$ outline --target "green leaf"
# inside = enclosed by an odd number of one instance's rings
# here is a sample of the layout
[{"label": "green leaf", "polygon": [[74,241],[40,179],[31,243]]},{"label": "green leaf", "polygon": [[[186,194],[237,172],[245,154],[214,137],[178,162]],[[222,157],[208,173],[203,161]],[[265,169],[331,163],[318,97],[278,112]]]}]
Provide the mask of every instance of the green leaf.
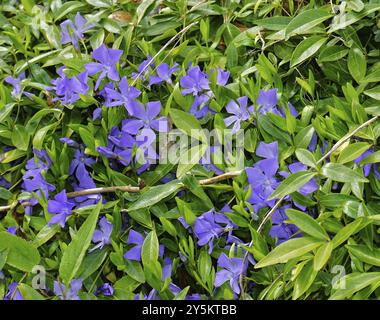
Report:
[{"label": "green leaf", "polygon": [[379,150],[367,156],[363,159],[360,162],[361,165],[369,164],[373,163],[377,163],[380,162],[380,150]]},{"label": "green leaf", "polygon": [[61,229],[60,225],[56,224],[52,225],[47,224],[41,229],[33,240],[33,245],[37,248],[42,245],[48,241]]},{"label": "green leaf", "polygon": [[318,271],[322,269],[325,265],[329,259],[331,255],[333,248],[333,243],[329,241],[317,249],[313,262],[313,267],[315,271]]},{"label": "green leaf", "polygon": [[317,173],[305,171],[298,171],[288,176],[277,188],[269,197],[268,200],[270,200],[276,198],[280,198],[287,195],[292,193],[298,190],[304,185],[312,179],[316,174]]},{"label": "green leaf", "polygon": [[99,250],[99,249],[90,253],[84,258],[75,278],[80,278],[83,280],[85,280],[99,269],[107,257],[108,255],[108,251],[107,249],[103,249]]},{"label": "green leaf", "polygon": [[368,96],[376,100],[380,100],[380,85],[377,86],[372,88],[364,91],[363,93]]},{"label": "green leaf", "polygon": [[380,249],[376,248],[372,249],[365,245],[347,245],[344,247],[346,247],[350,254],[354,255],[356,257],[361,261],[369,264],[372,265],[380,267]]},{"label": "green leaf", "polygon": [[147,236],[144,241],[142,246],[141,257],[143,265],[148,265],[156,261],[158,261],[159,248],[159,244],[157,236],[155,231],[153,229]]},{"label": "green leaf", "polygon": [[320,63],[327,62],[336,61],[341,59],[347,55],[349,51],[350,50],[342,46],[338,46],[336,45],[330,46],[326,45],[321,51],[318,58],[318,62]]},{"label": "green leaf", "polygon": [[24,126],[17,124],[16,124],[14,128],[13,133],[11,139],[13,144],[16,148],[21,150],[23,151],[27,151],[28,149],[30,137],[28,132],[27,131]]},{"label": "green leaf", "polygon": [[337,162],[341,164],[342,164],[353,161],[354,160],[371,147],[371,145],[365,142],[357,142],[359,143],[354,143],[349,145],[345,148],[343,149],[338,158]]},{"label": "green leaf", "polygon": [[94,209],[87,218],[83,224],[73,238],[71,242],[66,249],[63,254],[61,262],[59,268],[59,274],[62,280],[65,285],[69,285],[70,281],[74,278],[81,266],[83,260],[91,242],[93,235],[94,231],[96,227],[100,210],[102,206],[102,202],[100,200]]},{"label": "green leaf", "polygon": [[137,25],[139,24],[144,17],[150,6],[151,7],[155,2],[155,0],[146,0],[141,2],[136,11],[137,15]]},{"label": "green leaf", "polygon": [[46,300],[44,299],[46,298],[33,288],[28,285],[22,283],[18,285],[18,289],[20,292],[24,300]]},{"label": "green leaf", "polygon": [[350,237],[365,227],[369,222],[365,220],[362,218],[357,218],[357,219],[347,225],[340,230],[335,236],[332,240],[333,245],[334,249],[343,243]]},{"label": "green leaf", "polygon": [[347,167],[341,164],[335,163],[327,163],[322,167],[321,171],[322,175],[335,181],[342,182],[347,182],[351,183],[360,182],[368,182],[368,180],[367,179],[363,177],[363,175],[358,173]]},{"label": "green leaf", "polygon": [[300,229],[311,236],[316,238],[318,239],[327,240],[331,240],[326,232],[312,217],[305,213],[294,209],[288,209],[287,208],[286,213],[288,217],[291,221],[294,224]]},{"label": "green leaf", "polygon": [[350,73],[357,83],[358,83],[365,77],[366,73],[367,64],[366,63],[366,59],[363,53],[360,49],[356,47],[352,47],[349,52],[348,57],[348,68]]},{"label": "green leaf", "polygon": [[322,45],[326,42],[327,38],[319,36],[312,36],[300,42],[293,52],[290,62],[290,66],[291,68],[301,63],[316,53]]},{"label": "green leaf", "polygon": [[368,286],[374,284],[377,288],[380,284],[380,272],[376,272],[360,273],[352,273],[345,276],[340,279],[338,283],[338,287],[341,283],[344,288],[342,289],[337,289],[328,300],[341,300],[349,298],[356,292],[363,289]]},{"label": "green leaf", "polygon": [[292,297],[293,301],[297,299],[302,295],[310,288],[314,281],[318,273],[314,270],[313,265],[313,261],[308,261],[304,266],[295,281],[294,286]]},{"label": "green leaf", "polygon": [[176,179],[170,182],[163,185],[151,187],[146,191],[142,193],[138,199],[127,209],[130,211],[137,210],[143,208],[149,207],[155,204],[176,192],[184,185]]},{"label": "green leaf", "polygon": [[315,168],[317,167],[317,163],[312,153],[306,149],[297,149],[295,152],[297,159],[304,164],[310,167]]},{"label": "green leaf", "polygon": [[199,144],[201,145],[196,145],[186,151],[180,155],[179,161],[176,174],[177,178],[181,178],[187,173],[194,167],[194,165],[198,164],[200,160],[206,151],[208,147],[206,144]]},{"label": "green leaf", "polygon": [[188,135],[194,138],[202,141],[206,143],[207,139],[199,122],[193,115],[187,112],[177,109],[171,109],[169,113],[172,120],[176,127]]},{"label": "green leaf", "polygon": [[314,127],[311,125],[304,128],[298,132],[294,139],[294,145],[298,148],[306,149],[309,145],[315,131]]},{"label": "green leaf", "polygon": [[311,30],[316,26],[324,21],[328,19],[332,16],[328,11],[321,9],[311,9],[303,12],[295,16],[288,25],[285,30],[286,37],[297,34],[305,33]]},{"label": "green leaf", "polygon": [[380,80],[380,68],[377,68],[372,72],[367,75],[363,80],[362,82],[365,83],[379,82]]},{"label": "green leaf", "polygon": [[25,240],[7,232],[0,232],[0,252],[4,250],[8,250],[7,258],[6,263],[11,266],[25,272],[31,272],[34,266],[38,265],[40,261],[40,255],[37,249],[30,243]]},{"label": "green leaf", "polygon": [[274,248],[274,250],[272,251],[255,265],[255,269],[281,263],[285,263],[290,260],[301,256],[310,251],[315,249],[323,244],[321,240],[309,237],[303,237],[301,238],[291,239],[285,242]]}]

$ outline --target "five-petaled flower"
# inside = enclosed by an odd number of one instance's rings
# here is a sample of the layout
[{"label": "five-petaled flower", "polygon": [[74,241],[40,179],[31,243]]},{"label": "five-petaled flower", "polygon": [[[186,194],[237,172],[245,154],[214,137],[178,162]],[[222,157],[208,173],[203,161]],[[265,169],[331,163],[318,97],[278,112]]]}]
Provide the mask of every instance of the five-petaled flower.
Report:
[{"label": "five-petaled flower", "polygon": [[99,221],[98,226],[99,224],[100,229],[95,230],[93,236],[92,240],[94,243],[98,243],[88,252],[91,252],[97,249],[102,249],[104,245],[110,244],[110,239],[113,228],[113,227],[112,223],[108,222],[106,218],[107,217],[102,217]]},{"label": "five-petaled flower", "polygon": [[111,80],[115,81],[119,81],[119,75],[116,69],[115,65],[120,59],[123,53],[123,50],[113,49],[109,49],[103,44],[93,51],[92,56],[95,59],[100,62],[94,62],[86,63],[85,67],[89,75],[93,75],[99,73],[100,73],[96,82],[94,90],[95,89],[96,91],[99,87],[102,80],[107,76]]},{"label": "five-petaled flower", "polygon": [[234,125],[232,129],[232,134],[236,133],[240,128],[240,122],[248,120],[250,117],[250,113],[254,112],[253,111],[253,105],[247,108],[248,101],[248,97],[246,96],[242,96],[244,97],[237,98],[237,103],[233,100],[232,100],[227,104],[226,109],[228,113],[232,114],[232,116],[227,117],[224,121],[226,126],[228,127],[234,123]]},{"label": "five-petaled flower", "polygon": [[62,44],[66,44],[71,42],[76,49],[78,49],[79,48],[78,41],[80,41],[84,38],[83,33],[87,31],[92,28],[95,24],[86,24],[87,22],[85,18],[81,16],[82,15],[78,12],[75,17],[75,22],[69,19],[61,23],[61,42]]},{"label": "five-petaled flower", "polygon": [[67,217],[71,214],[71,211],[75,205],[75,203],[67,198],[66,191],[65,189],[64,189],[54,197],[54,200],[49,200],[48,203],[48,212],[55,215],[50,219],[49,224],[49,225],[56,224],[60,224],[63,229],[65,226],[66,221]]},{"label": "five-petaled flower", "polygon": [[218,259],[217,265],[222,268],[215,275],[215,281],[214,283],[215,287],[219,287],[227,281],[229,281],[230,287],[234,293],[238,294],[240,293],[239,280],[240,274],[245,273],[246,267],[247,269],[247,264],[243,264],[243,258],[228,258],[223,252]]}]

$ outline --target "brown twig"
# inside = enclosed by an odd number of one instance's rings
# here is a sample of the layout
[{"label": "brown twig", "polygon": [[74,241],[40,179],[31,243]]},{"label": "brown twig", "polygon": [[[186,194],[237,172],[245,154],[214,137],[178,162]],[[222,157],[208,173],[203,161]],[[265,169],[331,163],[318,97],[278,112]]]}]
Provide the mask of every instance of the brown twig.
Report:
[{"label": "brown twig", "polygon": [[[73,198],[81,196],[94,194],[105,193],[110,193],[118,191],[133,193],[138,193],[143,189],[141,188],[128,185],[126,186],[120,186],[104,187],[88,189],[66,193],[68,198]],[[210,185],[227,179],[236,177],[242,173],[242,170],[238,171],[233,171],[229,172],[216,176],[207,179],[199,180],[199,185]],[[17,205],[17,202],[10,205],[4,206],[0,206],[0,212],[8,211]],[[29,206],[32,204],[29,202],[23,202],[19,205],[25,206]]]}]

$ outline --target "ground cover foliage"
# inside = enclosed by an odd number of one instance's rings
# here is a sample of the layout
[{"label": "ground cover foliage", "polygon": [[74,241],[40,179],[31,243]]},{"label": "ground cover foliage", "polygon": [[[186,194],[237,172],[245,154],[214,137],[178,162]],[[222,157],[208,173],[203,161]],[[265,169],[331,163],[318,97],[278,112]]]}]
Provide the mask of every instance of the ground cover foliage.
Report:
[{"label": "ground cover foliage", "polygon": [[[374,299],[379,298],[380,274],[379,226],[380,222],[380,151],[378,145],[380,104],[380,4],[379,0],[285,1],[179,1],[97,0],[75,1],[51,0],[5,0],[0,5],[0,297],[6,300],[19,299]],[[173,133],[186,138],[184,149],[174,149],[177,161],[165,161],[165,151],[177,146],[176,141],[161,141]],[[208,140],[207,131],[215,134]]]}]

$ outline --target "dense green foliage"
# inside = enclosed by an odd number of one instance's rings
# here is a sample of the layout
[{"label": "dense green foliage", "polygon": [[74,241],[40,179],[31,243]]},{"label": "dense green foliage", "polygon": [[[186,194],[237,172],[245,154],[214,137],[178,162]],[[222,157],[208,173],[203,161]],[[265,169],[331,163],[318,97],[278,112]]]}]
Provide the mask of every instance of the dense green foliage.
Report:
[{"label": "dense green foliage", "polygon": [[[0,190],[0,252],[0,298],[7,295],[11,283],[19,283],[17,288],[24,299],[58,299],[53,283],[58,280],[67,286],[74,278],[84,280],[78,297],[85,299],[133,299],[154,289],[160,299],[183,299],[197,293],[204,299],[371,299],[380,297],[380,183],[379,179],[380,93],[380,0],[319,1],[285,0],[166,1],[100,0],[71,1],[57,0],[4,0],[0,4],[0,182],[5,181]],[[195,155],[196,164],[158,164],[141,173],[132,165],[116,166],[97,149],[106,146],[111,129],[130,116],[123,106],[106,107],[95,88],[96,77],[89,75],[89,90],[72,103],[63,103],[49,86],[63,65],[67,76],[78,76],[93,59],[91,53],[104,43],[109,48],[124,50],[116,70],[141,92],[139,102],[161,101],[161,115],[169,118],[169,124],[207,145],[201,135],[195,136],[191,129],[225,129],[226,104],[245,95],[255,106],[261,90],[277,89],[278,103],[285,111],[283,115],[257,112],[241,124],[244,134],[244,168],[250,168],[263,158],[256,150],[260,144],[278,143],[278,173],[276,179],[281,182],[272,194],[273,204],[257,209],[250,199],[252,192],[248,169],[216,182],[208,182],[216,174],[198,163],[205,150]],[[84,153],[95,161],[86,167],[97,187],[126,186],[139,187],[141,192],[125,192],[121,190],[102,194],[104,200],[74,209],[64,228],[47,224],[52,215],[47,205],[61,189],[72,193],[74,174],[69,170],[75,150],[60,140],[64,136],[85,146]],[[242,241],[228,245],[223,237],[214,238],[214,249],[199,244],[196,232],[190,230],[198,218],[213,208],[219,213],[227,202],[232,209],[221,214],[233,224],[233,235]],[[180,79],[187,74],[189,62],[208,73],[213,96],[209,104],[213,113],[198,119],[189,112],[194,101],[193,95],[182,95]],[[26,192],[22,186],[28,159],[38,159],[36,150],[46,150],[53,164],[41,172],[46,182],[56,187],[46,195]],[[132,80],[132,75],[147,57],[155,57],[154,65],[179,63],[171,83],[148,86],[141,77]],[[215,275],[222,269],[218,260],[222,254],[248,262],[246,273],[239,277],[240,292],[228,282],[215,286]],[[74,19],[78,11],[92,26],[76,46],[61,43],[61,22]],[[271,232],[274,224],[268,215],[276,203],[286,211],[286,224],[297,226],[296,236],[279,244]],[[113,226],[111,241],[102,248],[89,252],[99,217],[105,217]],[[124,254],[133,247],[127,240],[132,229],[144,236],[140,261],[125,259]],[[41,265],[46,271],[46,289],[33,288],[34,265]],[[4,80],[8,76],[17,77],[23,72],[27,73],[18,95],[11,94],[13,87]],[[219,86],[212,70],[218,67],[231,73],[228,84]],[[104,283],[110,283],[115,291],[111,296],[93,293]],[[165,257],[172,260],[170,276],[162,279]],[[294,173],[288,165],[298,161],[308,168]],[[318,188],[307,194],[299,190],[314,180]],[[36,200],[31,215],[24,213],[30,199]],[[232,171],[228,162],[217,167],[223,172]],[[298,115],[291,114],[288,101],[298,110]],[[101,107],[101,117],[94,119],[93,112]],[[18,227],[15,235],[6,232],[11,227]],[[160,245],[165,246],[165,255],[160,255]],[[164,183],[161,179],[169,176],[172,181]],[[180,31],[193,23],[191,27],[178,36]],[[188,230],[178,217],[191,226]],[[178,291],[169,287],[174,283]]]}]

